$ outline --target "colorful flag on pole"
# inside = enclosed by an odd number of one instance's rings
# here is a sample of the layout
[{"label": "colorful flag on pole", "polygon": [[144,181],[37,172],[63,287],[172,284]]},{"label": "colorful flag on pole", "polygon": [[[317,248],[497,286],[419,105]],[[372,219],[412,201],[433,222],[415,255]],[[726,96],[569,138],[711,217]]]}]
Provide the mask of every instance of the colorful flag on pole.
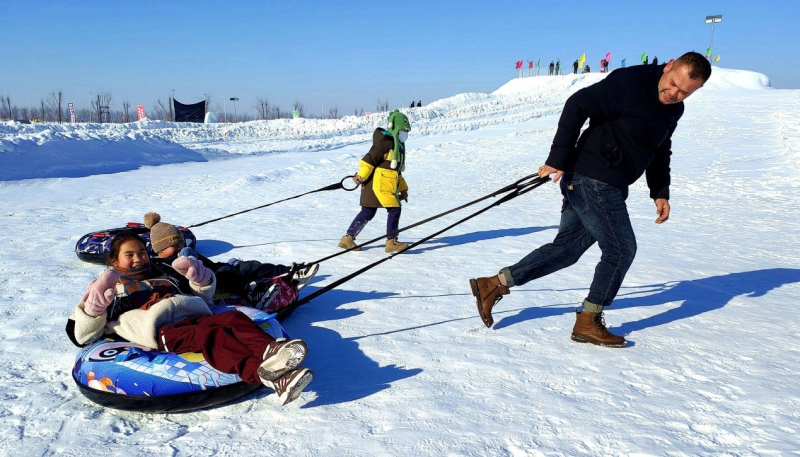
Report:
[{"label": "colorful flag on pole", "polygon": [[579,68],[581,68],[584,66],[585,60],[585,53],[583,53],[579,59],[579,63],[578,64]]},{"label": "colorful flag on pole", "polygon": [[643,64],[646,61],[647,57],[647,52],[644,52],[641,56],[640,62],[641,61]]},{"label": "colorful flag on pole", "polygon": [[533,61],[529,61],[529,64],[528,69],[533,69],[534,65],[534,62]]},{"label": "colorful flag on pole", "polygon": [[706,58],[709,59],[711,57],[712,53],[712,49],[713,48],[709,47],[706,52]]},{"label": "colorful flag on pole", "polygon": [[540,57],[537,61],[536,66],[538,68],[540,68],[540,63],[541,59]]},{"label": "colorful flag on pole", "polygon": [[622,68],[626,67],[626,59],[623,59],[621,62],[621,66]]},{"label": "colorful flag on pole", "polygon": [[611,60],[611,52],[607,52],[605,61],[610,62]]},{"label": "colorful flag on pole", "polygon": [[719,61],[721,57],[719,56],[721,55],[717,55],[714,59],[713,61],[715,62]]}]

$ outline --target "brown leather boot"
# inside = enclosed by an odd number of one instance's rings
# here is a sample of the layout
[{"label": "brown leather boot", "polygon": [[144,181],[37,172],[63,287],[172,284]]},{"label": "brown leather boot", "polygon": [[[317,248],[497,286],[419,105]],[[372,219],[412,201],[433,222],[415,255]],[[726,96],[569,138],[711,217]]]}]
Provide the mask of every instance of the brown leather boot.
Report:
[{"label": "brown leather boot", "polygon": [[510,290],[507,286],[503,286],[497,276],[472,279],[469,280],[473,295],[476,297],[476,301],[479,314],[485,325],[490,328],[493,324],[493,319],[491,313],[493,306],[502,299],[502,295],[510,294]]},{"label": "brown leather boot", "polygon": [[601,346],[612,347],[625,347],[626,341],[623,337],[612,334],[606,328],[602,312],[596,313],[591,313],[585,310],[579,313],[576,309],[576,322],[573,329],[571,339],[574,341],[584,343],[590,343]]}]

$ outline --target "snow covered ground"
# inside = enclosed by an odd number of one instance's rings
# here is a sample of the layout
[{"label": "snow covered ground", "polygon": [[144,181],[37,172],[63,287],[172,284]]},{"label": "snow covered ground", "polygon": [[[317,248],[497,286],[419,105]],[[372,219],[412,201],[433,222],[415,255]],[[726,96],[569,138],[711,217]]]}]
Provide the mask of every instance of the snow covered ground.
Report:
[{"label": "snow covered ground", "polygon": [[[298,400],[281,409],[266,387],[227,406],[180,414],[147,414],[104,409],[82,397],[70,377],[76,351],[63,332],[66,318],[99,267],[81,262],[72,250],[82,234],[141,220],[146,211],[158,211],[166,222],[189,225],[322,187],[354,172],[375,126],[384,125],[385,114],[338,120],[293,120],[193,126],[147,121],[126,125],[0,125],[0,313],[0,455],[9,455],[383,455],[783,455],[800,453],[800,320],[794,309],[800,293],[800,229],[795,212],[800,202],[800,91],[770,89],[766,75],[716,67],[711,81],[686,102],[686,112],[674,137],[672,211],[669,222],[659,226],[643,180],[632,187],[628,204],[639,244],[638,255],[606,320],[610,328],[632,342],[622,350],[572,343],[573,308],[584,298],[599,254],[595,247],[574,267],[514,289],[496,308],[494,329],[483,327],[466,280],[494,273],[554,237],[559,219],[560,193],[551,183],[493,209],[361,275],[299,309],[283,323],[291,335],[307,340],[315,379]],[[406,177],[410,187],[401,227],[478,198],[534,172],[546,157],[565,97],[602,78],[602,74],[515,79],[491,94],[463,94],[409,111],[413,125]],[[318,193],[193,229],[201,252],[222,261],[232,257],[278,262],[311,261],[339,251],[336,245],[359,208],[356,194],[337,191]],[[306,294],[385,256],[382,244],[326,261]],[[491,203],[486,203],[405,232],[400,240],[416,241]],[[386,226],[383,210],[361,235],[361,241],[377,237]]]}]

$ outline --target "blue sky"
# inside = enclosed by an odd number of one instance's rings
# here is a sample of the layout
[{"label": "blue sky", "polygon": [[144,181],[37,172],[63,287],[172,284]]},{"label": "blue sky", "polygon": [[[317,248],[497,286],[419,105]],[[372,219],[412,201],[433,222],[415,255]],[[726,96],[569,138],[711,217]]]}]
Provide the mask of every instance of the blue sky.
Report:
[{"label": "blue sky", "polygon": [[584,52],[594,72],[607,51],[612,53],[612,70],[625,58],[628,65],[635,64],[644,51],[662,61],[692,50],[704,53],[711,40],[711,26],[704,22],[706,15],[721,14],[724,21],[714,27],[714,55],[721,55],[718,66],[758,71],[767,75],[775,88],[800,89],[800,33],[796,22],[800,15],[800,0],[661,1],[580,1],[534,0],[365,2],[255,1],[212,2],[200,1],[79,1],[67,2],[0,0],[1,50],[0,95],[9,96],[14,106],[36,106],[51,93],[59,90],[78,107],[88,107],[90,93],[111,92],[113,109],[120,109],[124,100],[151,109],[158,98],[166,102],[174,88],[176,100],[192,104],[210,93],[212,106],[238,96],[237,110],[255,113],[256,98],[262,97],[288,111],[296,99],[313,115],[336,105],[340,115],[352,114],[357,108],[372,112],[378,100],[389,101],[391,108],[406,106],[413,100],[431,101],[465,92],[491,92],[515,76],[514,63],[518,60],[542,60],[542,66],[559,57],[567,67]]}]

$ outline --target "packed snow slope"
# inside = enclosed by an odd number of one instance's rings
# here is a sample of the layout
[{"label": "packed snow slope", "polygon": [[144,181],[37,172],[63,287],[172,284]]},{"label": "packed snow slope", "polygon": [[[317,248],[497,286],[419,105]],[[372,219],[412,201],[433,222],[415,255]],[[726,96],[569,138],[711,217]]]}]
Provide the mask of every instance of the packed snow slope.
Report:
[{"label": "packed snow slope", "polygon": [[[282,409],[266,387],[229,405],[183,414],[146,414],[105,409],[83,398],[70,377],[76,351],[62,331],[87,283],[102,270],[79,260],[72,249],[83,234],[140,220],[147,211],[158,211],[166,222],[190,225],[326,186],[352,174],[368,148],[372,129],[385,125],[385,113],[334,120],[290,120],[194,126],[148,121],[125,125],[0,125],[0,338],[0,455],[82,455],[99,453],[130,456],[361,455],[785,455],[800,452],[800,323],[792,307],[800,296],[800,225],[793,210],[800,206],[800,90],[773,90],[764,74],[716,68],[710,81],[686,102],[686,112],[673,138],[672,211],[669,222],[659,225],[643,179],[632,187],[628,203],[639,246],[636,259],[605,322],[631,342],[625,349],[609,349],[570,342],[574,308],[585,296],[600,252],[594,247],[575,266],[516,288],[497,305],[493,329],[481,325],[467,279],[493,274],[554,237],[559,222],[560,192],[551,183],[488,211],[360,275],[302,307],[284,322],[288,332],[309,342],[307,363],[316,377],[300,398]],[[563,103],[571,93],[603,78],[601,74],[515,79],[491,94],[463,94],[407,111],[412,121],[406,177],[410,188],[400,224],[405,226],[474,200],[534,172],[547,156]],[[196,228],[199,251],[220,261],[234,257],[282,263],[315,260],[339,251],[336,245],[358,210],[358,195],[340,190],[313,194]],[[305,295],[386,256],[382,244],[325,261]],[[490,200],[400,234],[403,241],[417,241],[496,201]],[[379,236],[386,225],[382,210],[363,232],[359,242]]]}]

